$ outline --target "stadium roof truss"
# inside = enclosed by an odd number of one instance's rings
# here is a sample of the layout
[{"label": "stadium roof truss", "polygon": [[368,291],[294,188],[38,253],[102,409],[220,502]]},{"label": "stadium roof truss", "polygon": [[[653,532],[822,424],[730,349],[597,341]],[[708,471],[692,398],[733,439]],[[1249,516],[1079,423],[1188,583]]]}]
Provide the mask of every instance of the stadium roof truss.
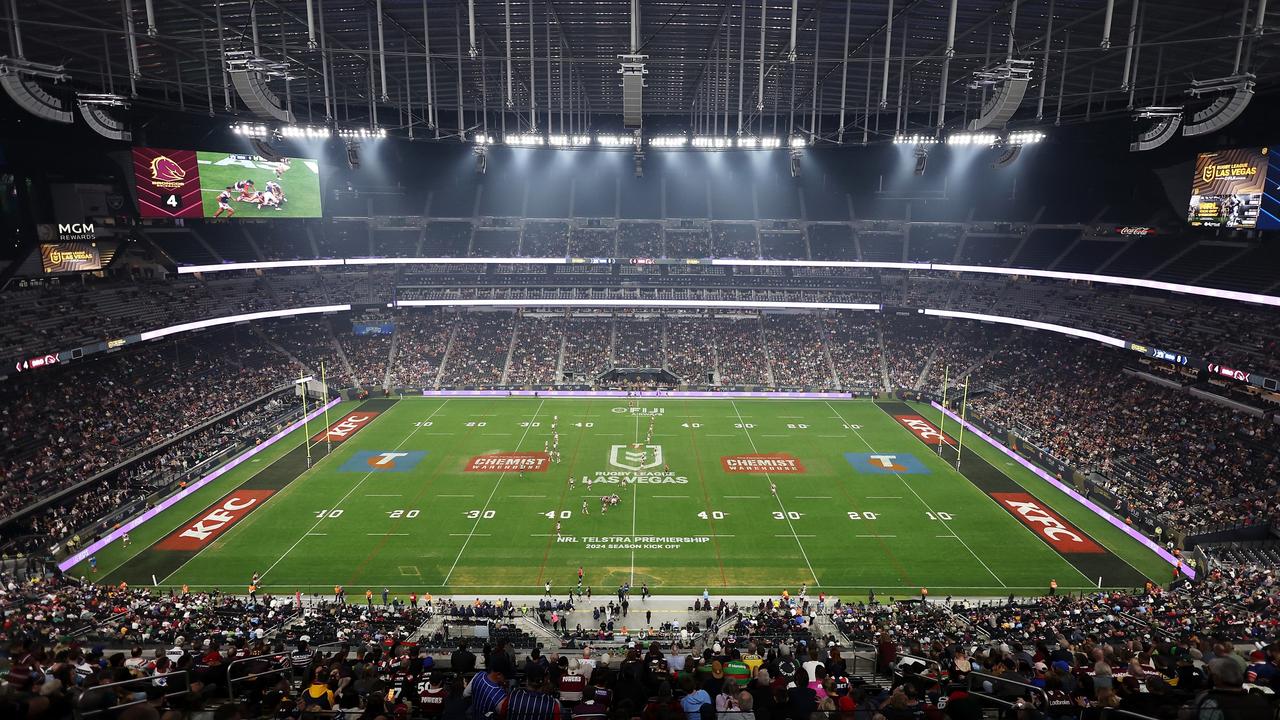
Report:
[{"label": "stadium roof truss", "polygon": [[[1247,97],[1187,92],[1248,75],[1250,95],[1256,70],[1275,54],[1275,11],[1259,0],[728,0],[46,0],[32,2],[7,1],[3,5],[9,53],[0,60],[0,74],[19,74],[15,100],[66,123],[77,94],[121,96],[135,110],[162,108],[255,120],[382,128],[416,138],[556,132],[622,131],[624,108],[632,127],[638,102],[648,127],[710,135],[800,136],[819,143],[876,142],[903,132],[1075,122],[1127,114],[1137,107],[1186,105],[1188,114],[1213,110],[1214,102],[1237,110]],[[50,96],[29,101],[22,92],[34,82]]]}]

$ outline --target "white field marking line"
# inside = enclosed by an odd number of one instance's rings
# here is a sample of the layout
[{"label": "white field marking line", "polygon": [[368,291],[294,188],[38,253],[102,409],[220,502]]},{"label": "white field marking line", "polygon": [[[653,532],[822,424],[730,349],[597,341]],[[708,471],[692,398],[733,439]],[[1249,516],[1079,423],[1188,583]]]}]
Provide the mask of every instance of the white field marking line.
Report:
[{"label": "white field marking line", "polygon": [[[734,534],[715,534],[714,533],[695,537],[732,538],[737,536]],[[531,533],[529,537],[538,537],[542,538],[551,537],[559,537],[554,533]],[[793,536],[786,534],[776,536],[788,538]],[[630,537],[634,540],[636,536],[634,532]],[[802,535],[799,537],[815,537],[813,535],[808,536]],[[496,587],[503,587],[501,586],[493,586]],[[1095,591],[1098,588],[1094,587]],[[535,586],[539,587],[543,586]]]},{"label": "white field marking line", "polygon": [[[508,472],[503,470],[496,482],[475,521],[449,571],[442,582],[442,586],[447,586],[452,574],[466,549],[478,526],[484,514]],[[531,427],[545,403],[544,397],[535,409],[534,413],[515,447],[515,451],[519,451],[520,447],[528,435]]]},{"label": "white field marking line", "polygon": [[439,494],[434,497],[441,498],[472,498],[475,496],[472,494]]},{"label": "white field marking line", "polygon": [[327,533],[307,533],[308,536],[327,536]]},{"label": "white field marking line", "polygon": [[801,534],[797,535],[789,534],[775,534],[774,537],[785,538],[793,537],[798,538],[813,538],[817,535],[809,534]]},{"label": "white field marking line", "polygon": [[866,500],[867,499],[903,499],[902,496],[867,496]]},{"label": "white field marking line", "polygon": [[[938,586],[939,589],[963,590],[1028,590],[1043,595],[1044,586],[957,586]],[[490,585],[472,585],[456,586],[459,590],[516,588],[535,589],[541,594],[544,585],[530,585],[492,584]],[[825,585],[824,589],[835,589],[842,590],[855,589],[898,590],[918,591],[918,587],[869,585],[855,586],[843,586]],[[404,585],[384,584],[388,589],[442,588],[443,586],[418,583]],[[767,584],[753,586],[717,586],[724,590],[746,590],[755,594],[762,588],[771,588]],[[690,586],[663,585],[662,590],[694,590],[700,592],[706,585]],[[223,588],[240,585],[242,583],[228,583],[224,584],[188,584],[192,588]],[[293,586],[299,588],[310,588],[329,589],[342,582],[331,582],[326,584],[306,584]],[[1085,590],[1098,591],[1097,585],[1079,586],[1060,586],[1059,590]],[[670,595],[658,595],[659,598],[670,598]]]},{"label": "white field marking line", "polygon": [[[631,537],[634,538],[636,534],[636,525],[638,498],[638,483],[632,483],[633,489],[632,518]],[[631,547],[630,557],[631,563],[629,584],[634,584],[635,556],[635,549]],[[639,415],[635,415],[635,441],[638,445],[639,421]]]},{"label": "white field marking line", "polygon": [[733,495],[726,495],[725,498],[728,499],[759,499],[761,496],[757,496],[751,495],[753,496]]},{"label": "white field marking line", "polygon": [[[911,491],[928,512],[933,513],[934,517],[939,517],[937,521],[941,523],[948,532],[955,534],[954,530],[949,526],[948,521],[942,520],[933,509],[898,472],[893,473],[906,488]],[[960,543],[987,571],[997,582],[1004,586],[1005,584],[963,539],[956,534],[956,538]],[[851,431],[873,454],[877,451],[865,439],[858,430],[852,429],[852,424],[840,417],[842,423],[849,426]],[[827,402],[828,407],[839,416],[839,412]],[[905,427],[899,424],[903,431],[910,433]]]},{"label": "white field marking line", "polygon": [[[306,538],[308,534],[304,534],[296,541],[274,562],[260,575],[260,580],[264,578]],[[375,471],[369,471],[361,479],[350,488],[344,496],[331,506],[330,510],[336,509],[356,491]],[[421,428],[420,426],[413,429],[393,450],[398,450],[413,438]],[[436,408],[427,419],[429,421],[447,405],[450,399],[446,398],[445,402]],[[327,513],[325,518],[319,518],[307,532],[314,532],[327,517]]]},{"label": "white field marking line", "polygon": [[[449,536],[454,537],[468,537],[472,535],[471,533],[450,533]],[[491,534],[485,533],[474,533],[474,536],[487,537],[491,536]]]},{"label": "white field marking line", "polygon": [[832,496],[795,496],[796,499],[833,499]]},{"label": "white field marking line", "polygon": [[842,439],[846,436],[838,435],[820,435],[817,437],[828,439]]},{"label": "white field marking line", "polygon": [[[1049,545],[1047,541],[1025,524],[1021,522],[1014,523],[1019,526],[1024,530],[1042,542],[1052,550],[1056,553],[1056,549]],[[1083,578],[1088,582],[1090,581],[1090,578],[1086,575],[1080,569],[1076,567],[1068,561],[1068,565],[1069,565]],[[1026,490],[1024,486],[1014,478],[1003,471],[1001,471],[1007,478],[1011,480],[1020,487]],[[1146,577],[1146,574],[1139,570],[1126,560],[1123,561],[1137,572],[1141,577]],[[975,487],[976,490],[985,497],[989,499],[993,502],[995,502],[994,498],[992,498],[980,489]],[[899,423],[895,423],[901,429],[909,434],[913,434],[904,426]],[[1113,551],[1111,552],[1115,557],[1119,558],[1120,556]],[[1066,560],[1066,558],[1059,554],[1058,556],[1064,560]],[[996,466],[992,463],[989,463],[994,467]],[[947,529],[950,530],[949,526]],[[1037,500],[1039,502],[1038,497]]]},{"label": "white field marking line", "polygon": [[[780,496],[774,493],[775,500],[782,511],[783,516],[802,556],[811,574],[815,586],[822,586],[808,558],[803,545],[796,534],[795,529]],[[743,425],[742,429],[750,443],[754,453],[759,454],[759,451],[749,430],[745,427],[745,423],[735,401],[730,398],[731,406],[739,420],[739,425]],[[766,472],[764,478],[772,485],[771,474]]]},{"label": "white field marking line", "polygon": [[954,538],[957,536],[951,535],[937,535],[934,537],[939,538]]},{"label": "white field marking line", "polygon": [[[195,554],[189,558],[180,565],[173,571],[160,581],[162,584],[168,582],[168,580],[176,574],[181,570],[188,564],[194,560],[202,554],[206,550],[213,546],[216,543],[209,542]],[[304,470],[302,474],[290,481],[289,485],[300,479],[304,476],[311,472],[314,468],[319,467],[320,464],[333,456],[333,451],[328,451],[330,452],[326,452],[325,457],[321,458],[314,464],[310,467]],[[244,525],[238,522],[237,522],[227,531],[223,535],[218,537],[220,538],[231,533],[236,531],[238,527],[244,527]],[[380,413],[374,420],[369,423],[370,425],[386,415],[388,413]],[[319,520],[316,525],[313,525],[309,532],[315,530],[319,523]],[[310,440],[310,436],[303,439],[304,444]],[[348,494],[349,496],[350,492],[354,492],[355,488],[359,486],[358,482]],[[298,542],[300,542],[306,537],[305,533],[303,536],[299,538]],[[278,492],[274,494],[271,496],[274,497],[279,494]],[[364,476],[367,477],[372,474],[372,470],[368,475]],[[123,564],[120,566],[114,569],[119,569]],[[266,574],[265,571],[260,578]],[[413,433],[411,431],[410,435],[411,437]],[[443,407],[443,403],[442,403],[440,407]],[[437,412],[441,408],[437,408]],[[177,526],[182,528],[182,525]],[[292,452],[292,448],[291,450],[287,452]],[[136,557],[136,555],[129,558]],[[256,476],[257,472],[253,475]],[[278,563],[279,559],[275,562]],[[271,566],[274,567],[275,563]],[[297,543],[294,544],[296,547]],[[281,458],[284,456],[282,454]]]}]

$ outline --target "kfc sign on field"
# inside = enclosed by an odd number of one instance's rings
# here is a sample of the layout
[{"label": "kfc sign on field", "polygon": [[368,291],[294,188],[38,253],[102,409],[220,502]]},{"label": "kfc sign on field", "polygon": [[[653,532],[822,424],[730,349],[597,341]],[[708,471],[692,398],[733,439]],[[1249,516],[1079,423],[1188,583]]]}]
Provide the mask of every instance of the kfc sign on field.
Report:
[{"label": "kfc sign on field", "polygon": [[198,550],[202,548],[260,505],[274,493],[270,490],[238,490],[221,499],[195,520],[176,531],[158,544],[157,549],[184,551]]},{"label": "kfc sign on field", "polygon": [[1105,553],[1104,549],[1050,510],[1029,494],[1023,493],[992,493],[991,496],[1007,510],[1060,553]]},{"label": "kfc sign on field", "polygon": [[317,442],[323,441],[340,442],[348,438],[370,422],[380,413],[376,411],[360,411],[351,413],[334,423],[326,430],[321,432],[312,439]]},{"label": "kfc sign on field", "polygon": [[728,473],[796,474],[806,472],[800,460],[786,453],[774,453],[772,454],[752,454],[721,457],[723,470]]},{"label": "kfc sign on field", "polygon": [[955,445],[954,440],[940,431],[937,427],[924,418],[918,415],[895,415],[894,418],[927,445],[938,445],[945,444],[951,446]]}]

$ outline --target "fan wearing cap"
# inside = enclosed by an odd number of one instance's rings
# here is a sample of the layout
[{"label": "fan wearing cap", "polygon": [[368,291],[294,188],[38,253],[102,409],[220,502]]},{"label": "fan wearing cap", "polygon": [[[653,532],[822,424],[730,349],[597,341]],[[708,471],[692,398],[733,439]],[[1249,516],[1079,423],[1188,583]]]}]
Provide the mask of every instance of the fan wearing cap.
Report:
[{"label": "fan wearing cap", "polygon": [[837,710],[841,713],[841,717],[845,720],[852,718],[856,710],[857,706],[852,694],[852,682],[846,675],[839,675],[832,678],[831,685],[835,698]]}]

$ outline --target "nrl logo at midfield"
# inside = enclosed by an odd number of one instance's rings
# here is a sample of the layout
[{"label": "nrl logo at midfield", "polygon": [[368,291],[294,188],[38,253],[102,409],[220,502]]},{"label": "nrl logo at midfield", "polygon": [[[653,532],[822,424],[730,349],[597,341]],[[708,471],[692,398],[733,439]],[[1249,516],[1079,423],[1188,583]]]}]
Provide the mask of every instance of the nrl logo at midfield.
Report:
[{"label": "nrl logo at midfield", "polygon": [[663,451],[660,445],[623,444],[625,445],[612,445],[609,460],[610,465],[627,470],[638,471],[659,467],[663,464]]}]

